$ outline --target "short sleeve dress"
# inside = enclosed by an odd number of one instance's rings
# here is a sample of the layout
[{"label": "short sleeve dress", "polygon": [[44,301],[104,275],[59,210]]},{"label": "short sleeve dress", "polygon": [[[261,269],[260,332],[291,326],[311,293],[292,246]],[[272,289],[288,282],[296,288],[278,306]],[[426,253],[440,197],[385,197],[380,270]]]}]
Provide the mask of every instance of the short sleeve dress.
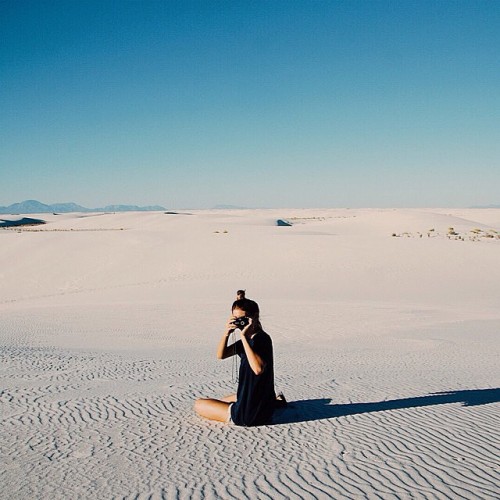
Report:
[{"label": "short sleeve dress", "polygon": [[263,425],[270,422],[274,410],[276,397],[274,383],[273,347],[271,338],[268,334],[261,330],[248,340],[251,349],[264,361],[264,369],[259,376],[254,373],[250,366],[241,341],[236,342],[234,346],[241,359],[241,363],[239,371],[239,381],[237,393],[237,401],[231,406],[231,419],[235,425],[244,426],[250,426]]}]

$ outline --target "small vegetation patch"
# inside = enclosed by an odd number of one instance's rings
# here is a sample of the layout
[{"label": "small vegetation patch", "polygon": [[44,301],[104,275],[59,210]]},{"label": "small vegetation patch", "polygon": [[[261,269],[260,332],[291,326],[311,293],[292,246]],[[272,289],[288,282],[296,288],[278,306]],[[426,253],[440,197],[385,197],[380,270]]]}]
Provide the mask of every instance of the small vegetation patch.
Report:
[{"label": "small vegetation patch", "polygon": [[450,240],[463,241],[471,241],[475,242],[487,239],[488,240],[500,240],[500,232],[492,229],[488,230],[484,230],[477,228],[470,230],[471,231],[461,233],[456,231],[454,227],[449,227],[445,233],[440,233],[433,228],[428,230],[425,232],[418,232],[414,233],[408,232],[396,233],[392,233],[392,237],[405,238],[422,238],[426,235],[427,238],[446,238]]}]

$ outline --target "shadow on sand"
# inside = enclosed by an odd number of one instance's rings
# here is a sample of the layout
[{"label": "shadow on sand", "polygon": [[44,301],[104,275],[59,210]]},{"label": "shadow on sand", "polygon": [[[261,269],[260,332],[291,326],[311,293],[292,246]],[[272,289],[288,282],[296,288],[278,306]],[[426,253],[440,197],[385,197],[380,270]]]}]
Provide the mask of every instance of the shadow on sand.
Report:
[{"label": "shadow on sand", "polygon": [[331,404],[332,399],[319,399],[301,400],[289,402],[286,408],[274,411],[273,424],[280,424],[304,422],[353,415],[385,411],[454,403],[462,403],[462,406],[474,406],[500,402],[500,387],[491,389],[464,390],[431,394],[429,395],[409,398],[366,403]]},{"label": "shadow on sand", "polygon": [[24,218],[17,220],[10,220],[0,219],[0,227],[4,228],[5,227],[31,226],[39,225],[47,223],[44,220],[24,217]]}]

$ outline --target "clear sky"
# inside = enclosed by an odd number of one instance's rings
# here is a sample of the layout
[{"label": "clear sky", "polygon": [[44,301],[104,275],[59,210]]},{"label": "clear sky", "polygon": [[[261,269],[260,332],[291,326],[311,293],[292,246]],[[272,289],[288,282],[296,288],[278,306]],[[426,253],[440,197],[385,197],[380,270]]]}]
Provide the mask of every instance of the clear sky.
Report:
[{"label": "clear sky", "polygon": [[116,203],[147,205],[159,204],[169,208],[208,208],[221,203],[253,207],[374,207],[465,206],[500,203],[500,1],[490,0],[248,1],[2,0],[0,4],[0,206],[32,198],[47,203],[72,201],[91,208]]}]

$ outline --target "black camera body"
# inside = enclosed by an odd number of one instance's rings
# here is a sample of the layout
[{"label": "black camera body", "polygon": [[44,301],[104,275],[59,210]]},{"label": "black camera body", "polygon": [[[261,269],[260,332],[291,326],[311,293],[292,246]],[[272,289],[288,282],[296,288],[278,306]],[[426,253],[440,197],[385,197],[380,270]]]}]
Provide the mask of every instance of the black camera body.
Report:
[{"label": "black camera body", "polygon": [[237,318],[232,321],[233,325],[237,328],[242,329],[248,325],[249,323],[249,318],[247,317],[240,317],[242,318]]}]

